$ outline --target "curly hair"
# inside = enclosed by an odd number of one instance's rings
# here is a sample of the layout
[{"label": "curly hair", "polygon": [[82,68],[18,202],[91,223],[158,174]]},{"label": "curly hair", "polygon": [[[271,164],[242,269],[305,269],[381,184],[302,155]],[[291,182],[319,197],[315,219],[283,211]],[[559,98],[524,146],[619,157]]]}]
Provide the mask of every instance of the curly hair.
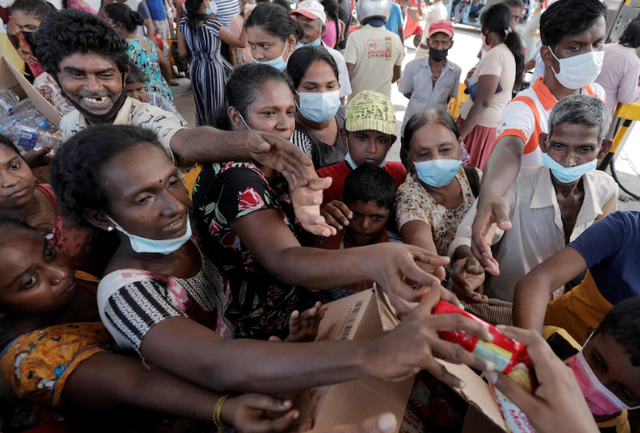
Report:
[{"label": "curly hair", "polygon": [[111,27],[107,21],[92,14],[81,10],[70,9],[51,14],[40,26],[34,35],[37,48],[37,55],[43,68],[48,72],[55,75],[59,73],[59,65],[62,60],[77,53],[88,54],[95,54],[111,58],[117,65],[120,72],[124,73],[128,68],[129,58],[127,54],[128,44],[115,29]]},{"label": "curly hair", "polygon": [[138,144],[143,142],[152,144],[162,148],[155,133],[150,130],[135,126],[123,125],[100,125],[86,129],[74,135],[60,147],[50,165],[50,183],[56,195],[61,215],[72,224],[79,226],[91,226],[84,218],[84,211],[88,209],[109,213],[109,204],[107,198],[107,186],[103,179],[104,170],[114,158]]}]

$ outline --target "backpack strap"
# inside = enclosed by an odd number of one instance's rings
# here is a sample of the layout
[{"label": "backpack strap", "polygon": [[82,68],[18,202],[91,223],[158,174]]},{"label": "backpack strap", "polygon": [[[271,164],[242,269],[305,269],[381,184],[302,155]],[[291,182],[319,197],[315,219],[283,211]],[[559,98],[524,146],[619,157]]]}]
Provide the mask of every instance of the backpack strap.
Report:
[{"label": "backpack strap", "polygon": [[471,189],[474,198],[477,198],[479,194],[480,184],[480,179],[476,168],[470,165],[464,165],[463,168]]}]

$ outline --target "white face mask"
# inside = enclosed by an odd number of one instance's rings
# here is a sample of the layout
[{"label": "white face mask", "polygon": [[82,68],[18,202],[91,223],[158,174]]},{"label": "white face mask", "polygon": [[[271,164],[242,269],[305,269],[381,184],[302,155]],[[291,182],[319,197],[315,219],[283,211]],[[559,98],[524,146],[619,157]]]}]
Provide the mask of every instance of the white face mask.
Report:
[{"label": "white face mask", "polygon": [[548,47],[554,58],[559,62],[560,68],[560,72],[556,72],[552,66],[552,71],[559,83],[568,89],[576,90],[581,88],[594,82],[602,70],[605,51],[593,51],[569,58],[558,59],[553,51]]},{"label": "white face mask", "polygon": [[106,217],[115,225],[116,229],[123,233],[129,238],[132,249],[137,253],[153,253],[167,255],[176,251],[182,247],[192,236],[192,232],[189,217],[187,216],[186,222],[187,226],[185,234],[177,238],[159,240],[153,239],[149,239],[130,234],[121,227],[111,218],[108,216]]}]

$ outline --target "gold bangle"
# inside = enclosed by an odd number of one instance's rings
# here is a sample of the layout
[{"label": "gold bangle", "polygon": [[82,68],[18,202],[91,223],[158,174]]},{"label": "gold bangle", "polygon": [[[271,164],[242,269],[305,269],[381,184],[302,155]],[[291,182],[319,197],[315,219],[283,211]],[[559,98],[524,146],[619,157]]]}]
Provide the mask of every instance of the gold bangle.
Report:
[{"label": "gold bangle", "polygon": [[233,396],[230,394],[226,394],[219,399],[215,406],[213,416],[213,421],[215,426],[216,426],[219,433],[223,433],[231,428],[227,426],[222,422],[221,413],[222,407],[226,401]]}]

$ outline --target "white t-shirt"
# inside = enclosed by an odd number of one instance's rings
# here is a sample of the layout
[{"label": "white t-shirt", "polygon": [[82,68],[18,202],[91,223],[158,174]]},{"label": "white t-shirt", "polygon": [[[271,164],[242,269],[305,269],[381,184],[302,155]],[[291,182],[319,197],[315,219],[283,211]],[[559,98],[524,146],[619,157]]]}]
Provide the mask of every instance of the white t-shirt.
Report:
[{"label": "white t-shirt", "polygon": [[377,27],[367,24],[349,36],[344,56],[346,63],[350,63],[355,65],[354,75],[351,81],[352,92],[354,96],[364,90],[374,90],[391,98],[391,88],[394,66],[401,66],[404,55],[404,48],[399,36],[382,27]]}]

